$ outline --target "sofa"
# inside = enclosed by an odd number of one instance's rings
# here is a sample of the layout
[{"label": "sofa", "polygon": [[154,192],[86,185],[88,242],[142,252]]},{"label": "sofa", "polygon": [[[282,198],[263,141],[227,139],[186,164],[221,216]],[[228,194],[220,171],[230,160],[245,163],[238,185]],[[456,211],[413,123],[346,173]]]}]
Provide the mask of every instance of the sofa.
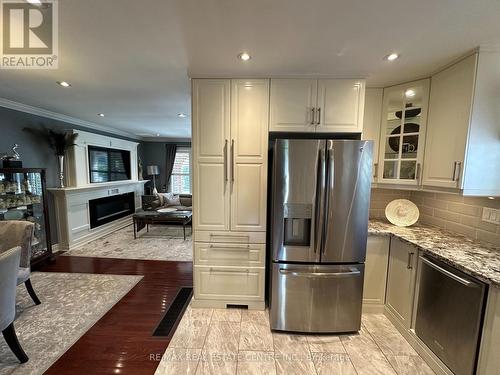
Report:
[{"label": "sofa", "polygon": [[179,204],[175,204],[171,203],[175,195],[171,193],[158,193],[155,200],[150,203],[150,208],[155,210],[163,208],[174,208],[180,211],[192,211],[192,194],[179,194]]}]

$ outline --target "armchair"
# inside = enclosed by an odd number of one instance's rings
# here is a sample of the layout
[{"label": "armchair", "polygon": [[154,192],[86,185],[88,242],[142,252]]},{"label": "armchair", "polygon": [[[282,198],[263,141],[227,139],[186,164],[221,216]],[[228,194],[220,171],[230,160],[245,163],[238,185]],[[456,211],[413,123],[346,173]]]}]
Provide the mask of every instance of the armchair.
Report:
[{"label": "armchair", "polygon": [[9,250],[0,253],[0,329],[9,347],[21,363],[26,363],[29,359],[19,343],[14,327],[14,323],[16,311],[15,307],[16,299],[16,291],[17,287],[16,283],[18,272],[18,267],[20,259],[21,250],[20,245]]},{"label": "armchair", "polygon": [[37,306],[41,303],[34,290],[31,283],[30,276],[31,272],[30,265],[31,251],[34,233],[34,224],[27,221],[0,221],[0,253],[14,247],[21,246],[21,256],[18,270],[17,285],[24,283],[30,296]]}]

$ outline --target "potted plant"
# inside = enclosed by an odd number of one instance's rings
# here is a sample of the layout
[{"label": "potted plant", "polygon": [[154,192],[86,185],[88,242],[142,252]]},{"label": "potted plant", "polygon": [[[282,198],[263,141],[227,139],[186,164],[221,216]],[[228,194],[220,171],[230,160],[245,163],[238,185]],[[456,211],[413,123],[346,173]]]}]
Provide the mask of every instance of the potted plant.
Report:
[{"label": "potted plant", "polygon": [[75,141],[79,134],[66,131],[62,131],[49,129],[42,125],[40,128],[24,128],[24,130],[45,141],[54,152],[58,160],[59,174],[59,187],[64,189],[64,158],[66,153],[69,148],[75,145]]}]

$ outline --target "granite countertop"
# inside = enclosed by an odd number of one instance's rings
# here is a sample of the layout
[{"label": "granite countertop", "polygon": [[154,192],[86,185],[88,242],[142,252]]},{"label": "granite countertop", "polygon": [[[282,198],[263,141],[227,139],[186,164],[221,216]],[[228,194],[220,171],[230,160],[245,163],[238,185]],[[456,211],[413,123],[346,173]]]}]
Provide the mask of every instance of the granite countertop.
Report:
[{"label": "granite countertop", "polygon": [[415,246],[424,252],[464,272],[477,278],[486,283],[500,287],[500,247],[471,239],[464,236],[443,230],[439,228],[420,224],[409,227],[398,227],[382,220],[370,220],[368,233],[371,235],[392,235],[407,243]]}]

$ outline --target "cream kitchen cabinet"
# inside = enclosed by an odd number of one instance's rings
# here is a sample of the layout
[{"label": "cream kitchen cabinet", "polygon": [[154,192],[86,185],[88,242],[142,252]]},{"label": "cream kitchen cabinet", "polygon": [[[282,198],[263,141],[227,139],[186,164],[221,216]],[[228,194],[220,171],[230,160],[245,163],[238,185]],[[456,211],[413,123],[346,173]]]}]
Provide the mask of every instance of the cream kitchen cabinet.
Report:
[{"label": "cream kitchen cabinet", "polygon": [[425,152],[425,160],[423,172],[423,187],[451,188],[466,195],[485,196],[500,196],[500,118],[498,114],[498,104],[500,97],[498,86],[500,79],[500,52],[480,50],[443,70],[431,77],[431,87],[428,124]]},{"label": "cream kitchen cabinet", "polygon": [[194,230],[230,230],[230,203],[227,158],[230,134],[230,81],[219,79],[207,79],[205,80],[193,80],[192,87],[192,130],[193,174],[193,210],[196,214],[193,217]]},{"label": "cream kitchen cabinet", "polygon": [[315,112],[317,101],[317,79],[271,79],[270,108],[270,131],[297,132],[314,132],[316,127],[316,112]]},{"label": "cream kitchen cabinet", "polygon": [[194,230],[225,231],[265,231],[266,227],[267,161],[268,117],[268,80],[226,80],[198,79],[193,81],[193,188]]},{"label": "cream kitchen cabinet", "polygon": [[269,98],[269,80],[232,80],[231,111],[231,153],[229,163],[231,167],[231,218],[231,231],[266,231],[267,176],[268,134]]},{"label": "cream kitchen cabinet", "polygon": [[429,79],[425,79],[400,85],[384,88],[382,118],[379,136],[379,157],[377,169],[377,182],[383,184],[393,184],[415,186],[421,185],[422,165],[424,158],[424,148],[426,131],[429,90]]},{"label": "cream kitchen cabinet", "polygon": [[373,172],[372,183],[377,181],[379,147],[380,139],[380,129],[382,110],[383,88],[366,88],[365,97],[364,114],[362,140],[374,140],[373,153]]},{"label": "cream kitchen cabinet", "polygon": [[255,309],[264,309],[266,208],[267,198],[267,157],[269,109],[269,79],[194,79],[192,88],[193,122],[193,187],[194,265],[194,307],[224,307],[235,304],[245,305]]},{"label": "cream kitchen cabinet", "polygon": [[386,302],[386,308],[390,314],[399,321],[404,326],[409,329],[411,327],[417,270],[418,259],[418,252],[416,248],[411,245],[405,243],[398,239],[393,237],[390,244],[390,248],[388,272]]},{"label": "cream kitchen cabinet", "polygon": [[364,80],[353,79],[271,79],[270,102],[270,131],[301,132],[361,132],[363,124],[365,86]]},{"label": "cream kitchen cabinet", "polygon": [[386,286],[389,254],[390,236],[377,236],[371,235],[368,236],[366,256],[363,295],[363,310],[368,312],[370,308],[380,308],[381,312],[385,303]]},{"label": "cream kitchen cabinet", "polygon": [[424,185],[453,188],[459,188],[459,179],[463,165],[468,133],[468,129],[472,104],[472,95],[474,88],[475,75],[477,60],[476,53],[459,63],[455,64],[432,77],[432,89],[430,98],[428,139],[426,141],[426,150],[423,181]]}]

